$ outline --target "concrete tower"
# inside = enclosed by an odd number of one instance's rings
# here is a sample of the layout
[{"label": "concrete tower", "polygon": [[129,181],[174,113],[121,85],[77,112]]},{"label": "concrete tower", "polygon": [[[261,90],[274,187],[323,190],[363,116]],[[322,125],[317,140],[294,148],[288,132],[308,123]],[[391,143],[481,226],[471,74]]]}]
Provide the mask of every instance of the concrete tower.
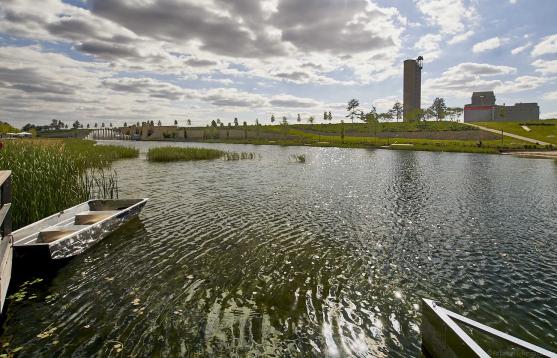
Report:
[{"label": "concrete tower", "polygon": [[421,71],[423,67],[423,57],[419,56],[416,60],[410,59],[404,61],[404,78],[403,91],[404,121],[416,120],[416,111],[421,108]]}]

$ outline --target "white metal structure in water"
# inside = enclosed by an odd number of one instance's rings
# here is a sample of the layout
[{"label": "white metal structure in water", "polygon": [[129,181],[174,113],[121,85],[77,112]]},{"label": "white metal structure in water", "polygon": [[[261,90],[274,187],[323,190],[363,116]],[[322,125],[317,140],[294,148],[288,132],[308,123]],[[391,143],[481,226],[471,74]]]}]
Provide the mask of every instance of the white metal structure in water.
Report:
[{"label": "white metal structure in water", "polygon": [[557,353],[552,352],[470,319],[446,309],[438,305],[434,301],[427,299],[423,299],[422,304],[422,321],[421,325],[422,343],[422,347],[426,356],[447,358],[458,357],[490,357],[490,355],[475,342],[457,323],[461,323],[490,336],[503,341],[510,347],[520,348],[525,354],[517,353],[517,356],[536,356],[557,358]]}]

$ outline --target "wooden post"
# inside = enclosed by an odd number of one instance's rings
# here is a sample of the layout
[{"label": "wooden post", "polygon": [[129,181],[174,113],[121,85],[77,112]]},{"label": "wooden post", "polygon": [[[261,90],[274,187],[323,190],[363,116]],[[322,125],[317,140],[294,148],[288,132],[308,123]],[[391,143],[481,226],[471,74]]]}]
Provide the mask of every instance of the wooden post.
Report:
[{"label": "wooden post", "polygon": [[11,235],[12,229],[11,210],[12,192],[11,171],[0,171],[0,220],[2,236],[0,242],[0,312],[2,311],[11,277],[13,250],[13,239]]}]

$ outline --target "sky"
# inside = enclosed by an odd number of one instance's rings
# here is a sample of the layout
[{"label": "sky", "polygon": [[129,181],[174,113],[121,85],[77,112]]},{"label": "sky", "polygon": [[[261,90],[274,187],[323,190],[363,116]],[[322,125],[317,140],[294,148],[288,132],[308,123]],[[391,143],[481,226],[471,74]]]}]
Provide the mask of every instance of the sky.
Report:
[{"label": "sky", "polygon": [[557,27],[554,20],[557,9],[557,0],[180,0],[1,0],[0,5],[0,119],[19,127],[27,123],[46,124],[54,118],[67,122],[124,124],[151,120],[184,125],[189,118],[194,125],[205,125],[218,118],[226,124],[236,117],[241,121],[269,123],[271,114],[294,122],[299,113],[304,120],[314,115],[320,122],[324,111],[331,111],[335,122],[345,118],[347,101],[356,97],[365,111],[375,105],[379,111],[385,111],[402,98],[402,68],[404,59],[424,56],[422,107],[429,106],[435,97],[443,97],[448,105],[461,107],[469,102],[473,91],[495,91],[498,103],[539,102],[542,118],[557,118]]}]

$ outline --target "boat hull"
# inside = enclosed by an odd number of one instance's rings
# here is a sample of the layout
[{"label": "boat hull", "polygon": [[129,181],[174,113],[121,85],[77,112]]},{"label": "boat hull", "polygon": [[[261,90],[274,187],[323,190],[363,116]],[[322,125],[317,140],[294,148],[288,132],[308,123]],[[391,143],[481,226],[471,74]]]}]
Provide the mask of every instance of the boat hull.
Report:
[{"label": "boat hull", "polygon": [[[22,241],[14,244],[14,253],[16,257],[24,259],[27,261],[31,258],[34,260],[60,260],[67,259],[80,254],[106,237],[123,225],[138,215],[146,204],[147,199],[143,199],[125,208],[118,208],[118,213],[91,225],[65,238],[48,243],[38,244],[29,244]],[[126,200],[96,200],[88,203],[92,210],[99,210],[116,209],[119,203],[126,203]]]}]

